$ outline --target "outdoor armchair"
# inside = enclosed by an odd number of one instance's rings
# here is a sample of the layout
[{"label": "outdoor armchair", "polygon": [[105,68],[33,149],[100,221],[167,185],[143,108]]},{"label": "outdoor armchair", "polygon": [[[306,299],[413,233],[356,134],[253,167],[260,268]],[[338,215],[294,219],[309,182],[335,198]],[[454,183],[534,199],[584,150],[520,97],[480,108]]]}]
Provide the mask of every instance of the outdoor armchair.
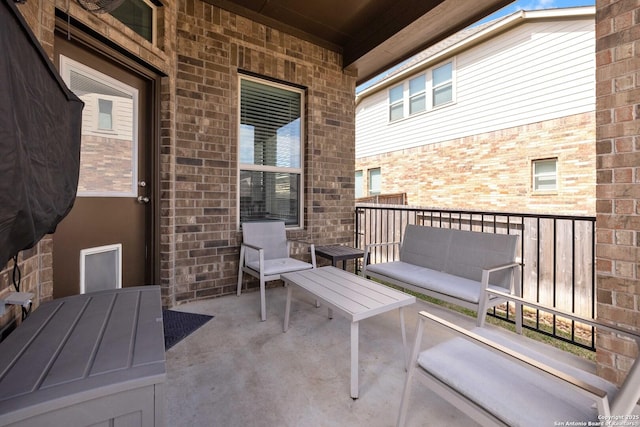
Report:
[{"label": "outdoor armchair", "polygon": [[263,221],[259,222],[250,222],[242,223],[243,242],[240,247],[239,269],[238,274],[237,295],[240,296],[242,286],[243,272],[259,279],[260,285],[261,320],[266,321],[266,308],[265,283],[274,280],[279,280],[281,274],[291,272],[309,269],[316,267],[315,248],[314,244],[302,242],[310,247],[311,263],[305,262],[291,257],[291,244],[297,242],[287,240],[284,221]]}]

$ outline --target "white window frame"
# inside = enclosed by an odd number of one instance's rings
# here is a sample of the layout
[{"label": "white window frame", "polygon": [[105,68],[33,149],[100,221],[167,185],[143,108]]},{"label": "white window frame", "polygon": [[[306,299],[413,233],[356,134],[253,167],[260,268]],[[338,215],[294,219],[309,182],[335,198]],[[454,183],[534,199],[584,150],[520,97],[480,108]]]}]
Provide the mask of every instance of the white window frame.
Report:
[{"label": "white window frame", "polygon": [[[114,133],[115,125],[115,117],[114,112],[116,109],[116,104],[114,100],[101,95],[98,95],[96,101],[97,108],[96,121],[97,119],[96,128],[96,132],[105,132]],[[100,107],[101,100],[107,102],[110,104],[111,110],[109,113],[110,123],[110,127],[108,128],[101,127],[101,119],[102,111]]]},{"label": "white window frame", "polygon": [[355,187],[355,199],[359,198],[364,197],[364,192],[363,181],[364,177],[363,172],[362,170],[356,170],[355,173],[354,183]]},{"label": "white window frame", "polygon": [[[382,172],[380,167],[376,168],[372,168],[367,171],[368,185],[367,184],[368,191],[368,195],[370,196],[377,195],[381,194],[382,188]],[[372,173],[372,172],[376,172],[377,170],[378,174],[379,187],[376,192],[372,185],[373,184]]]},{"label": "white window frame", "polygon": [[[388,123],[393,124],[409,118],[454,104],[456,97],[456,63],[455,58],[451,58],[432,67],[425,71],[411,76],[389,88],[387,94],[387,105]],[[435,87],[433,83],[433,71],[438,69],[451,63],[451,78]],[[434,105],[435,100],[434,95],[435,90],[447,86],[451,86],[451,100],[442,103],[438,105]],[[414,98],[425,95],[425,109],[419,111],[411,112],[411,102]],[[425,90],[414,93],[411,93],[411,82],[422,77],[425,79]],[[403,92],[401,100],[391,101],[391,91],[401,87]],[[402,116],[392,120],[391,112],[392,108],[400,105],[402,106]]]},{"label": "white window frame", "polygon": [[[455,99],[455,87],[454,83],[455,69],[455,63],[453,59],[442,63],[436,66],[432,67],[430,71],[431,75],[431,108],[434,109],[449,105],[453,103]],[[437,85],[433,84],[433,75],[434,71],[439,69],[451,63],[451,75],[450,79]],[[452,87],[451,88],[451,98],[450,100],[437,105],[435,103],[435,91],[438,89],[443,88],[448,86]]]},{"label": "white window frame", "polygon": [[[405,102],[405,93],[404,84],[396,85],[388,90],[388,122],[395,122],[401,120],[406,117],[405,108],[406,103]],[[399,100],[393,101],[391,99],[391,92],[398,88],[402,88],[402,96]],[[400,105],[402,113],[401,117],[393,119],[392,116],[392,109]]]},{"label": "white window frame", "polygon": [[[298,215],[297,224],[293,225],[286,225],[287,229],[304,229],[304,203],[305,195],[304,191],[305,187],[304,182],[304,153],[305,143],[304,139],[305,133],[305,90],[294,86],[279,83],[239,73],[237,85],[238,91],[237,102],[238,114],[237,125],[238,137],[237,141],[238,159],[237,176],[238,190],[236,203],[237,211],[237,226],[240,230],[241,216],[240,205],[241,199],[240,195],[241,177],[241,171],[278,172],[297,174],[299,175],[299,186]],[[299,151],[300,159],[299,161],[300,167],[283,167],[264,165],[257,165],[253,163],[241,163],[241,145],[240,136],[243,132],[241,121],[241,90],[242,80],[253,81],[264,85],[271,86],[300,94],[300,144]]]},{"label": "white window frame", "polygon": [[[427,79],[425,74],[421,74],[419,75],[408,79],[408,92],[409,90],[407,106],[408,110],[408,116],[411,116],[427,111],[428,107],[428,102],[426,93],[427,85]],[[419,111],[411,112],[411,106],[412,100],[423,96],[424,100],[424,109]],[[411,82],[420,78],[423,80],[424,86],[422,90],[415,93],[411,93]]]},{"label": "white window frame", "polygon": [[[558,191],[559,183],[559,163],[557,157],[548,158],[536,159],[532,160],[532,191],[535,193],[554,193]],[[555,172],[537,172],[537,166],[543,163],[548,163],[550,162],[554,162],[555,168]],[[555,181],[555,188],[545,188],[541,189],[538,182],[540,178],[548,180],[551,178]]]},{"label": "white window frame", "polygon": [[110,252],[115,253],[115,264],[113,265],[114,285],[116,290],[122,288],[122,243],[117,244],[113,244],[83,249],[80,250],[79,268],[80,282],[80,294],[86,293],[86,259],[88,256]]}]

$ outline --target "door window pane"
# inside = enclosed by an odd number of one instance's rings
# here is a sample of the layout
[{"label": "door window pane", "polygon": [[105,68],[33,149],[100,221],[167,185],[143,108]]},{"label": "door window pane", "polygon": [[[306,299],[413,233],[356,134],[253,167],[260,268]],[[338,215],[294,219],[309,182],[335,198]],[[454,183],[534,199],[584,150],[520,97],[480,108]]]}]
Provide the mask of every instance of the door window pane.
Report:
[{"label": "door window pane", "polygon": [[138,151],[137,129],[138,107],[138,93],[136,89],[71,59],[61,56],[60,60],[62,76],[68,86],[85,104],[82,116],[82,131],[80,171],[78,189],[78,196],[106,197],[137,197]]}]

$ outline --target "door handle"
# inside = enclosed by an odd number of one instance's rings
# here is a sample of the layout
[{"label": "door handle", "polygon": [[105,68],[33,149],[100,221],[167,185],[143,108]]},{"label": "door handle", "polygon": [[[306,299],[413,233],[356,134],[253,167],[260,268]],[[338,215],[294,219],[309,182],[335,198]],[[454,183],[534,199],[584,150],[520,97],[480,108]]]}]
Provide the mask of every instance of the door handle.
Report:
[{"label": "door handle", "polygon": [[146,196],[138,196],[137,199],[138,203],[142,204],[146,204],[150,202],[150,198]]}]

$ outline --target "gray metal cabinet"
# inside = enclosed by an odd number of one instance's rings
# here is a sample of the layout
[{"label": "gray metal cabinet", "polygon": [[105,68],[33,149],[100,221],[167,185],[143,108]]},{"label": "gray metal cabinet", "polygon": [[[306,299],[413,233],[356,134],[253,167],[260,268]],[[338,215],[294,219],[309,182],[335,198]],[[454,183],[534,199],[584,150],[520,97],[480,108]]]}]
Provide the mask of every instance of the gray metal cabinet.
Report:
[{"label": "gray metal cabinet", "polygon": [[31,427],[74,426],[155,427],[164,425],[164,383],[166,379],[162,311],[159,286],[144,286],[72,296],[44,303],[0,345],[0,426],[26,426]]}]

